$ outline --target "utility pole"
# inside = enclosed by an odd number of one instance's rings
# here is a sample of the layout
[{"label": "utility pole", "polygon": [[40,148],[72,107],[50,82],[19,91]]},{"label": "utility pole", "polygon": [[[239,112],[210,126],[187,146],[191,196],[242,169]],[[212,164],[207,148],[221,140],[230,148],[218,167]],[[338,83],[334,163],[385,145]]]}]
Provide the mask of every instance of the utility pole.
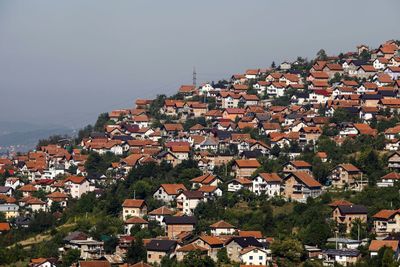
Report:
[{"label": "utility pole", "polygon": [[335,233],[335,248],[338,249],[338,230],[336,230]]},{"label": "utility pole", "polygon": [[196,76],[196,70],[194,66],[193,68],[193,84],[196,88],[196,79],[197,81]]},{"label": "utility pole", "polygon": [[134,199],[136,199],[136,191],[134,190],[133,194],[134,192]]}]

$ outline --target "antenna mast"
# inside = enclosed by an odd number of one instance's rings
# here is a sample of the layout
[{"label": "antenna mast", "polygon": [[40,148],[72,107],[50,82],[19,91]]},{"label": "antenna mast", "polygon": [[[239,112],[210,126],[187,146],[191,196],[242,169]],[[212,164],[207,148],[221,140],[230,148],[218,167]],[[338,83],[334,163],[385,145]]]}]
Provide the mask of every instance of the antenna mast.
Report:
[{"label": "antenna mast", "polygon": [[193,69],[193,84],[196,88],[196,70],[194,66]]}]

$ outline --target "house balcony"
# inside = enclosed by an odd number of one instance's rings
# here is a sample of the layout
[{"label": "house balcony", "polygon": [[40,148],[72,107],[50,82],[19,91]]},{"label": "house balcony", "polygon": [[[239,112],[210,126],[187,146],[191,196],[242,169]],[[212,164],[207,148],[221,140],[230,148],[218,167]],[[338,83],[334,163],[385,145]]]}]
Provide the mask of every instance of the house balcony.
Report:
[{"label": "house balcony", "polygon": [[385,225],[380,225],[382,226],[378,226],[377,225],[376,230],[380,232],[385,231],[387,230],[387,226]]},{"label": "house balcony", "polygon": [[388,167],[391,168],[400,168],[400,163],[392,162],[394,163],[389,162]]}]

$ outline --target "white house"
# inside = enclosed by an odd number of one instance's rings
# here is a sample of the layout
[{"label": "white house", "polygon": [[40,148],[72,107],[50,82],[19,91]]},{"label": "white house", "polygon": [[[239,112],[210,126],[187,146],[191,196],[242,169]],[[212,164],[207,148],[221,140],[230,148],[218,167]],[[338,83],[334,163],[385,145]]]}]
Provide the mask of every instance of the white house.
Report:
[{"label": "white house", "polygon": [[240,255],[239,257],[242,263],[246,265],[255,266],[259,265],[266,266],[267,262],[272,261],[272,256],[271,251],[266,250],[258,247],[251,246],[246,248],[245,248],[240,251]]},{"label": "white house", "polygon": [[380,187],[393,187],[395,183],[396,182],[400,181],[400,174],[396,172],[391,172],[381,177],[377,182],[377,186]]},{"label": "white house", "polygon": [[154,198],[162,201],[166,203],[170,203],[175,200],[179,193],[183,191],[187,191],[186,187],[182,184],[161,184],[159,188],[157,190],[153,195]]},{"label": "white house", "polygon": [[193,213],[198,204],[206,200],[204,197],[204,193],[200,191],[182,191],[177,197],[177,209],[181,211],[185,214],[191,216],[189,215],[193,215]]},{"label": "white house", "polygon": [[215,236],[224,235],[231,235],[235,233],[236,229],[234,226],[222,220],[210,225],[211,233],[211,234]]},{"label": "white house", "polygon": [[260,173],[253,179],[252,184],[252,192],[253,192],[257,195],[265,195],[269,197],[278,196],[280,195],[281,187],[282,180],[277,173]]},{"label": "white house", "polygon": [[165,206],[163,206],[161,207],[156,209],[148,213],[148,219],[150,220],[157,221],[161,226],[165,226],[165,224],[163,221],[165,216],[170,216],[174,214],[174,212]]},{"label": "white house", "polygon": [[64,183],[65,191],[70,194],[72,198],[79,198],[84,194],[91,191],[89,182],[85,177],[81,176],[70,176],[64,180]]}]

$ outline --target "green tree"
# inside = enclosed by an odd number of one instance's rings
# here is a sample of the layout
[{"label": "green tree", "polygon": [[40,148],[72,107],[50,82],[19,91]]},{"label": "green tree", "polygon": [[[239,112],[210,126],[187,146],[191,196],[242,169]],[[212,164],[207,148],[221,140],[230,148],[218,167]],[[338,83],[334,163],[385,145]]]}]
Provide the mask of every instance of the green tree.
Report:
[{"label": "green tree", "polygon": [[201,251],[192,251],[185,255],[183,261],[183,265],[186,267],[214,267],[215,265],[214,261],[208,255],[204,255]]},{"label": "green tree", "polygon": [[358,219],[355,219],[352,223],[351,229],[350,231],[350,235],[352,239],[360,240],[366,238],[368,234],[367,228],[367,224],[360,221],[362,220]]},{"label": "green tree", "polygon": [[125,258],[126,262],[130,263],[134,263],[142,261],[146,261],[147,257],[146,258],[147,255],[146,250],[143,244],[143,240],[141,239],[137,239],[133,241],[132,242],[130,247],[129,247]]},{"label": "green tree", "polygon": [[299,263],[304,253],[304,248],[302,244],[299,240],[291,238],[286,238],[288,239],[274,241],[271,245],[271,249],[274,255],[284,258],[294,263]]},{"label": "green tree", "polygon": [[276,157],[278,157],[281,151],[280,147],[278,145],[274,145],[271,150],[270,153],[272,155]]},{"label": "green tree", "polygon": [[106,124],[107,124],[109,120],[109,116],[108,113],[101,113],[98,117],[96,122],[94,126],[94,131],[99,132],[104,132],[104,128]]},{"label": "green tree", "polygon": [[104,249],[106,253],[110,254],[114,253],[117,245],[118,245],[119,239],[115,236],[110,236],[110,238],[106,239],[104,242]]},{"label": "green tree", "polygon": [[109,162],[105,161],[104,157],[95,152],[91,152],[88,157],[87,161],[85,163],[85,168],[88,174],[88,175],[99,174],[104,174],[108,168],[109,167],[111,166],[111,162]]},{"label": "green tree", "polygon": [[67,267],[71,266],[72,264],[77,262],[79,260],[80,256],[80,250],[76,249],[69,249],[62,257],[62,266]]},{"label": "green tree", "polygon": [[327,60],[327,55],[324,49],[320,49],[317,53],[317,55],[316,55],[318,60]]},{"label": "green tree", "polygon": [[226,264],[230,263],[230,262],[227,252],[226,248],[221,248],[223,249],[219,249],[217,253],[217,260],[219,265],[222,264]]}]

